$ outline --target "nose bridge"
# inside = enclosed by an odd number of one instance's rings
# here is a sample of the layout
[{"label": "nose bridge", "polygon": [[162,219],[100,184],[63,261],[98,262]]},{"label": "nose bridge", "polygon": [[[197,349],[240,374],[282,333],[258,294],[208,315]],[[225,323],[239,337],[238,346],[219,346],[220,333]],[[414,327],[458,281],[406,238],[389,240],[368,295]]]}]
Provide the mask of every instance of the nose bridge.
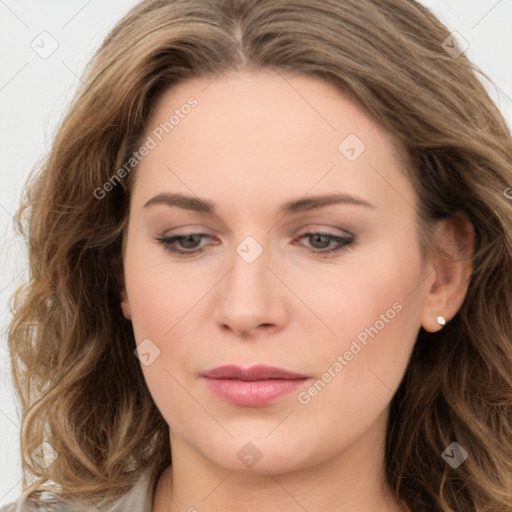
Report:
[{"label": "nose bridge", "polygon": [[245,298],[251,298],[253,304],[263,302],[271,291],[268,281],[268,275],[270,273],[267,267],[269,260],[269,250],[263,246],[264,240],[260,243],[254,236],[247,236],[236,246],[232,261],[232,269],[228,277],[228,286],[226,291],[239,301],[238,305],[242,304]]},{"label": "nose bridge", "polygon": [[231,271],[227,274],[216,304],[216,318],[218,322],[228,326],[236,332],[249,332],[261,325],[276,325],[283,322],[285,309],[278,282],[267,266],[270,262],[270,252],[263,246],[264,240],[260,243],[254,236],[246,236],[236,247],[231,262]]}]

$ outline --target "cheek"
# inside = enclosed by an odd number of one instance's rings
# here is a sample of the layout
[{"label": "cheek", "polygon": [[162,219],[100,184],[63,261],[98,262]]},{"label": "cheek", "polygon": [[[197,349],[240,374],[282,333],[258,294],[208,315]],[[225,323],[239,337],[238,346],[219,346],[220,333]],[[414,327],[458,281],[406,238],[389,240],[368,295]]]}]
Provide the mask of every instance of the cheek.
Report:
[{"label": "cheek", "polygon": [[205,335],[201,333],[204,323],[204,308],[207,303],[208,294],[223,275],[207,265],[200,271],[196,266],[172,262],[163,249],[143,241],[127,246],[125,265],[125,278],[132,319],[132,325],[137,345],[144,344],[151,354],[151,364],[141,366],[149,388],[157,403],[162,408],[166,409],[169,419],[180,412],[171,405],[190,399],[182,386],[188,389],[196,376],[198,369],[198,354],[204,353],[204,347],[199,346],[205,341]]},{"label": "cheek", "polygon": [[318,283],[322,292],[310,297],[315,309],[333,333],[325,329],[323,351],[311,351],[311,365],[321,371],[317,392],[311,389],[311,394],[322,393],[325,399],[334,403],[343,395],[356,410],[369,404],[380,402],[387,403],[398,386],[405,370],[420,327],[421,299],[419,287],[422,278],[420,254],[397,239],[378,246],[378,253],[360,258],[353,267],[334,271],[327,281]]},{"label": "cheek", "polygon": [[304,417],[311,431],[322,431],[325,438],[330,439],[332,444],[347,445],[371,427],[377,416],[387,408],[402,379],[419,330],[418,309],[419,301],[411,291],[418,283],[419,267],[414,259],[399,258],[391,250],[387,256],[383,253],[369,266],[364,265],[331,283],[330,292],[315,305],[323,315],[323,319],[337,334],[324,334],[323,350],[309,350],[308,357],[312,368],[316,369],[315,381],[297,396],[299,411]]},{"label": "cheek", "polygon": [[[144,348],[140,350],[141,367],[149,390],[157,406],[169,424],[189,424],[191,412],[196,411],[195,404],[187,390],[190,386],[186,377],[194,375],[193,360],[190,356],[190,352],[198,338],[194,333],[194,306],[211,286],[206,282],[195,281],[191,283],[188,274],[171,265],[161,255],[156,261],[154,246],[150,251],[141,243],[137,246],[128,246],[125,263],[125,278],[132,319],[132,325],[137,345]],[[150,354],[147,358],[142,354]]]},{"label": "cheek", "polygon": [[173,262],[162,247],[153,242],[149,242],[143,238],[134,236],[133,240],[129,240],[124,264],[126,286],[129,299],[133,327],[137,343],[146,338],[150,338],[159,343],[172,335],[175,326],[187,316],[197,302],[208,290],[212,276],[206,276],[196,272],[191,274],[186,264]]}]

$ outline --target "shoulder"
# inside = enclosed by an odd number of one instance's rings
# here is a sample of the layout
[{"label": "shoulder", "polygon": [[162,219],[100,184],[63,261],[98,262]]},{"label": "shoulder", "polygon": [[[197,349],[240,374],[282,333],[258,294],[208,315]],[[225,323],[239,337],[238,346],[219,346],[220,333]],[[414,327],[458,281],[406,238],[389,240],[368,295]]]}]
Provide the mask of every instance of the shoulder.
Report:
[{"label": "shoulder", "polygon": [[70,512],[69,508],[64,506],[63,502],[59,500],[57,494],[51,490],[50,491],[52,482],[46,482],[41,489],[31,491],[28,489],[24,490],[18,497],[16,501],[0,508],[0,512]]},{"label": "shoulder", "polygon": [[[8,505],[0,507],[0,512],[90,512],[93,508],[97,511],[105,509],[92,506],[84,502],[74,501],[71,502],[62,500],[56,493],[46,490],[44,491],[33,491],[29,496],[28,492],[23,492],[17,501]],[[121,497],[114,503],[109,503],[108,508],[109,512],[150,512],[152,508],[152,500],[157,477],[159,473],[153,468],[149,468],[140,474],[137,481],[130,491]]]},{"label": "shoulder", "polygon": [[37,504],[30,501],[26,501],[20,505],[19,510],[17,502],[4,506],[0,508],[0,512],[66,512],[70,512],[68,508],[61,504]]}]

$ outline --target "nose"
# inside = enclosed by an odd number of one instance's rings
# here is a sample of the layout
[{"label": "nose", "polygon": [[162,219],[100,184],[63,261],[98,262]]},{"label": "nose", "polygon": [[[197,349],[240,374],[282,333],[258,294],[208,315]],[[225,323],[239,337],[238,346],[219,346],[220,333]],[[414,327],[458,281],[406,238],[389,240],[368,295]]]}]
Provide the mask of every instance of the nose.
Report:
[{"label": "nose", "polygon": [[218,288],[217,293],[214,318],[221,329],[232,332],[241,337],[248,338],[256,337],[260,334],[269,334],[281,330],[287,321],[289,312],[287,300],[286,288],[276,276],[275,270],[268,267],[269,259],[265,249],[254,261],[250,262],[235,252],[232,261],[232,267]]}]

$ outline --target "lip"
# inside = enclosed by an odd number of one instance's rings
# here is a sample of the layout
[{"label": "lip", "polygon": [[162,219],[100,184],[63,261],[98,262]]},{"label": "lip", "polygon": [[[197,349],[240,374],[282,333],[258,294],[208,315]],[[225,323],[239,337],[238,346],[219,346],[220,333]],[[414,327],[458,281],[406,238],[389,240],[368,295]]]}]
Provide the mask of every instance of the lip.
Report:
[{"label": "lip", "polygon": [[209,370],[202,374],[208,388],[217,395],[230,403],[242,406],[263,406],[274,402],[302,386],[309,377],[305,375],[289,371],[281,368],[262,365],[254,366],[246,369],[233,365],[227,365]]}]

